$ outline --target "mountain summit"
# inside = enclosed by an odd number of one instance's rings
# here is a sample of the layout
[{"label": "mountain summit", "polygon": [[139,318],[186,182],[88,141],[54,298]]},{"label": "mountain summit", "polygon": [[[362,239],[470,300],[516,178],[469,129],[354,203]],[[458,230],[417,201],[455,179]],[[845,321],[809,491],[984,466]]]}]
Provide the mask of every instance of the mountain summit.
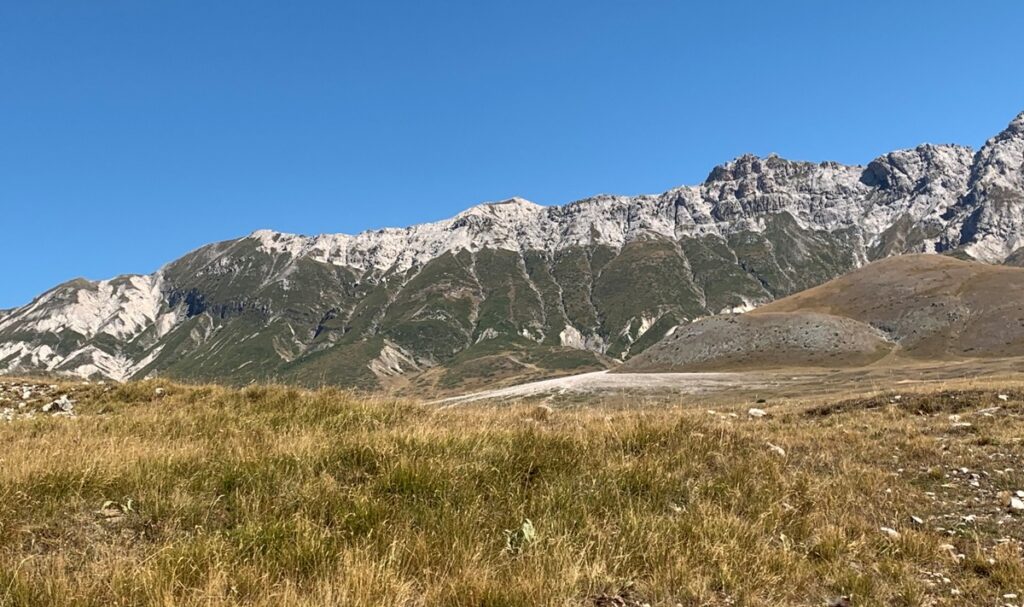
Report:
[{"label": "mountain summit", "polygon": [[1024,258],[1024,113],[977,152],[956,145],[926,145],[885,154],[862,167],[746,155],[714,168],[703,184],[677,188],[658,195],[592,197],[560,206],[544,207],[519,198],[480,204],[446,221],[360,233],[305,236],[262,230],[242,238],[208,245],[146,276],[125,276],[98,282],[76,280],[58,286],[21,308],[0,312],[0,372],[55,372],[118,379],[163,375],[184,379],[241,382],[269,379],[299,383],[446,388],[605,367],[635,355],[693,318],[745,309],[820,284],[875,259],[907,253],[944,253],[995,263]]}]

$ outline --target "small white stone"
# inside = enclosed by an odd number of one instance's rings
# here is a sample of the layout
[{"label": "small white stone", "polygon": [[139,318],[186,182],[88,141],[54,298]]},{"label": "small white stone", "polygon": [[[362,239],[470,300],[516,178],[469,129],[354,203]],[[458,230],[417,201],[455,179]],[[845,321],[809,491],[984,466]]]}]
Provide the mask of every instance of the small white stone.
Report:
[{"label": "small white stone", "polygon": [[881,527],[880,531],[890,539],[897,539],[900,537],[900,533],[894,529],[887,527]]},{"label": "small white stone", "polygon": [[762,418],[767,416],[768,414],[767,412],[761,409],[757,408],[750,408],[747,413],[749,417],[756,418]]},{"label": "small white stone", "polygon": [[51,413],[55,414],[66,413],[71,413],[74,407],[74,403],[67,395],[63,395],[58,399],[53,401],[43,406],[41,410],[45,413]]}]

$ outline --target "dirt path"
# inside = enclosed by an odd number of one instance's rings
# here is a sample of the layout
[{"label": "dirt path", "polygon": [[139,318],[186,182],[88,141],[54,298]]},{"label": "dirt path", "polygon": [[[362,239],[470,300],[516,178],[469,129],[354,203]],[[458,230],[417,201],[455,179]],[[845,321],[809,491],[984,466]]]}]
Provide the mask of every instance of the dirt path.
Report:
[{"label": "dirt path", "polygon": [[932,362],[894,365],[882,364],[849,369],[799,368],[734,372],[672,373],[610,373],[606,371],[592,372],[449,397],[428,403],[449,406],[488,400],[498,401],[534,397],[571,400],[575,397],[622,394],[651,397],[699,396],[700,401],[709,404],[716,401],[729,402],[809,398],[842,395],[850,396],[904,389],[910,386],[936,386],[980,380],[1024,383],[1024,359],[1014,358],[959,361]]},{"label": "dirt path", "polygon": [[751,388],[756,387],[756,383],[752,383],[750,374],[735,373],[610,373],[606,371],[599,371],[527,383],[509,387],[472,393],[438,400],[430,404],[455,405],[484,400],[499,400],[551,394],[563,395],[571,393],[584,394],[613,391],[669,391],[687,394],[698,394],[740,387]]}]

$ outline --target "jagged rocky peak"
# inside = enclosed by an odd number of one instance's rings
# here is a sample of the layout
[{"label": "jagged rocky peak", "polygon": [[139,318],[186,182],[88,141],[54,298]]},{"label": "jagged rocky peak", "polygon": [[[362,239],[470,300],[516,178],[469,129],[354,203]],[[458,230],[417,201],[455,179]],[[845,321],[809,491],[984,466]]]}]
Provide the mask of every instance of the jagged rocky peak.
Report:
[{"label": "jagged rocky peak", "polygon": [[544,206],[520,197],[513,197],[508,199],[497,201],[483,203],[474,208],[486,208],[492,210],[507,210],[512,209],[539,210],[544,208]]},{"label": "jagged rocky peak", "polygon": [[1021,187],[1024,183],[1024,112],[1013,120],[1004,131],[987,141],[978,154],[971,180],[971,186],[1004,187]]},{"label": "jagged rocky peak", "polygon": [[700,188],[700,196],[714,221],[720,223],[725,231],[736,228],[755,229],[769,216],[785,212],[799,221],[803,226],[826,230],[832,230],[855,223],[862,214],[866,195],[871,189],[860,181],[861,168],[847,166],[834,162],[817,163],[786,160],[777,156],[762,158],[746,155],[716,168]]},{"label": "jagged rocky peak", "polygon": [[718,182],[733,182],[753,179],[760,180],[776,180],[781,182],[803,178],[816,173],[847,172],[856,171],[858,167],[849,167],[833,161],[814,162],[789,160],[775,154],[762,157],[751,154],[745,154],[727,163],[716,166],[705,180],[705,185],[712,185]]},{"label": "jagged rocky peak", "polygon": [[1012,120],[1007,129],[1009,131],[1019,134],[1024,134],[1024,112],[1021,112]]},{"label": "jagged rocky peak", "polygon": [[1017,116],[1001,133],[988,140],[975,157],[967,192],[956,208],[958,212],[952,223],[959,226],[958,242],[970,256],[986,261],[1000,262],[1024,246],[1024,113]]},{"label": "jagged rocky peak", "polygon": [[410,235],[447,229],[455,229],[467,224],[462,219],[470,217],[484,217],[515,221],[544,210],[546,207],[520,197],[513,197],[508,199],[477,204],[449,219],[401,228],[386,228],[366,231],[355,235],[339,234],[321,234],[314,236],[287,233],[264,229],[254,231],[247,237],[257,241],[266,249],[277,252],[301,253],[311,249],[316,249],[318,244],[342,245],[370,239],[401,235]]},{"label": "jagged rocky peak", "polygon": [[514,197],[505,200],[482,203],[469,208],[455,216],[451,221],[452,226],[457,228],[464,223],[460,221],[469,218],[484,218],[490,221],[495,220],[505,222],[527,221],[533,215],[543,211],[545,207],[522,198]]},{"label": "jagged rocky peak", "polygon": [[859,183],[861,167],[843,165],[834,161],[812,162],[788,160],[773,154],[763,158],[748,154],[715,168],[702,186],[704,193],[714,198],[745,198],[784,192],[825,192],[832,191],[849,194],[863,185]]},{"label": "jagged rocky peak", "polygon": [[925,144],[912,149],[894,151],[874,159],[864,170],[862,181],[867,185],[908,193],[922,186],[927,187],[931,183],[926,181],[937,178],[945,189],[960,187],[965,188],[973,158],[974,152],[970,147],[945,144],[941,145]]}]

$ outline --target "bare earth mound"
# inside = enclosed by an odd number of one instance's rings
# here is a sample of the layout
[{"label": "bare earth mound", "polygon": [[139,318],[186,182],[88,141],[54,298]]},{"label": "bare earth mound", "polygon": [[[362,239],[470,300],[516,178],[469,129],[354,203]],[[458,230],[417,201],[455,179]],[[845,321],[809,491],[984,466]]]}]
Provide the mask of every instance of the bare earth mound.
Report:
[{"label": "bare earth mound", "polygon": [[889,351],[899,358],[918,360],[944,360],[1024,356],[1024,269],[964,261],[940,255],[913,255],[883,259],[835,280],[772,303],[744,315],[710,318],[685,326],[621,367],[622,372],[653,371],[680,371],[737,368],[770,368],[790,366],[860,366],[876,362]]},{"label": "bare earth mound", "polygon": [[884,334],[868,325],[852,319],[818,313],[769,313],[757,315],[742,315],[715,317],[678,328],[674,334],[622,367],[632,372],[648,372],[669,371],[681,367],[691,370],[707,370],[753,366],[814,366],[819,364],[853,366],[869,364],[889,353],[893,345],[886,341]]}]

